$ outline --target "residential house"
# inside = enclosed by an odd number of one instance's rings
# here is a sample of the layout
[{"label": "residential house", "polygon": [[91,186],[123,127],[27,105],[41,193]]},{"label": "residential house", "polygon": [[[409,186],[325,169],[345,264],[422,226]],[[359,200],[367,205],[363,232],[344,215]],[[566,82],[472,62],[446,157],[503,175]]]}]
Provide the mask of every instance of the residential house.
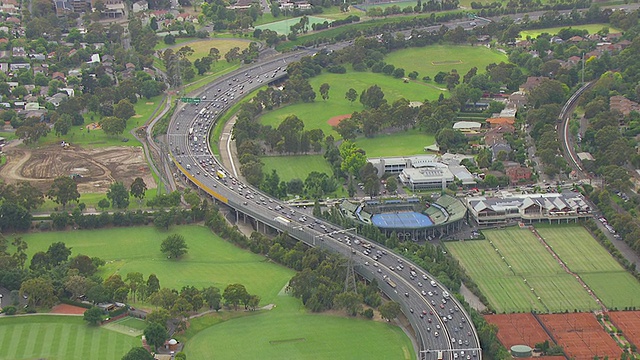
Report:
[{"label": "residential house", "polygon": [[81,13],[90,12],[91,10],[91,1],[89,0],[69,0],[69,3],[74,13]]},{"label": "residential house", "polygon": [[578,43],[584,41],[584,39],[580,36],[576,35],[568,39],[568,41],[574,43]]},{"label": "residential house", "polygon": [[531,178],[532,172],[530,168],[521,166],[517,166],[509,167],[505,170],[506,174],[509,178],[511,183],[517,183],[523,180],[528,180]]},{"label": "residential house", "polygon": [[103,13],[106,17],[113,18],[119,18],[124,16],[125,10],[125,3],[121,0],[105,0],[105,9]]},{"label": "residential house", "polygon": [[620,112],[627,117],[632,111],[640,112],[640,104],[631,100],[630,100],[625,97],[620,95],[610,97],[610,110],[616,110]]},{"label": "residential house", "polygon": [[55,0],[54,3],[56,14],[56,16],[61,17],[66,17],[68,14],[73,13],[73,9],[71,5],[69,4],[67,0]]},{"label": "residential house", "polygon": [[12,15],[16,15],[19,14],[19,8],[12,4],[4,4],[0,5],[0,11],[4,13]]},{"label": "residential house", "polygon": [[15,64],[10,64],[10,70],[13,71],[18,71],[24,69],[31,69],[31,65],[28,63],[13,63]]},{"label": "residential house", "polygon": [[133,3],[132,7],[132,11],[135,13],[136,13],[149,10],[148,9],[148,3],[146,0],[143,0]]},{"label": "residential house", "polygon": [[68,98],[68,95],[65,93],[57,93],[52,96],[47,98],[46,100],[47,102],[52,104],[57,108],[60,104],[63,101]]},{"label": "residential house", "polygon": [[532,76],[528,77],[525,83],[520,86],[519,90],[526,93],[530,91],[534,88],[538,86],[543,80],[550,79],[547,77],[542,76],[538,77],[537,77]]},{"label": "residential house", "polygon": [[490,128],[495,128],[507,125],[513,126],[515,123],[515,118],[507,117],[493,117],[486,120],[486,121],[489,125]]},{"label": "residential house", "polygon": [[25,50],[24,47],[13,47],[12,52],[12,56],[15,57],[26,57],[26,55],[27,55]]},{"label": "residential house", "polygon": [[60,72],[54,72],[52,75],[52,80],[58,80],[64,82],[66,82],[66,79],[64,73]]},{"label": "residential house", "polygon": [[9,64],[7,63],[0,63],[0,71],[3,71],[1,72],[7,73],[9,70]]},{"label": "residential house", "polygon": [[44,61],[46,60],[46,56],[44,54],[32,53],[33,54],[29,54],[29,58],[36,61]]},{"label": "residential house", "polygon": [[502,152],[506,153],[507,157],[512,151],[512,149],[508,143],[503,139],[501,142],[496,143],[491,146],[492,156],[492,160],[494,161],[498,159],[500,153]]}]

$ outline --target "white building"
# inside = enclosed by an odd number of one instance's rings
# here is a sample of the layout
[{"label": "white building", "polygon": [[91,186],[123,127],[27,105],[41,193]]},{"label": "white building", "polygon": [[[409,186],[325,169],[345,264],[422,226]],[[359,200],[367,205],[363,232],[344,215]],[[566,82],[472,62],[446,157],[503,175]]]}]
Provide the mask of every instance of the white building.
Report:
[{"label": "white building", "polygon": [[434,167],[412,168],[407,168],[402,171],[399,176],[400,179],[404,185],[409,187],[413,191],[417,190],[438,189],[444,190],[448,185],[454,182],[454,175],[445,164],[440,164],[443,166]]},{"label": "white building", "polygon": [[519,222],[529,223],[541,221],[576,221],[581,218],[591,217],[591,209],[581,194],[573,192],[538,194],[512,194],[508,192],[502,192],[496,197],[466,197],[466,205],[470,213],[479,225],[492,225]]}]

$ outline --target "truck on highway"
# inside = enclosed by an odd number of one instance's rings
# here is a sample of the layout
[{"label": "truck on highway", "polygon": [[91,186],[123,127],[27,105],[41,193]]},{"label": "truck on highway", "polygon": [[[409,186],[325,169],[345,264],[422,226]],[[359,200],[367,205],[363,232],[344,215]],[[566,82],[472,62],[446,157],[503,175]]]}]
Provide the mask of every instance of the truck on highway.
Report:
[{"label": "truck on highway", "polygon": [[443,358],[443,353],[442,351],[438,351],[437,354],[437,358],[438,360],[442,360]]},{"label": "truck on highway", "polygon": [[387,284],[391,287],[395,289],[398,286],[388,277],[384,280],[386,280]]},{"label": "truck on highway", "polygon": [[275,221],[279,222],[279,223],[287,226],[290,225],[290,220],[287,219],[283,217],[279,216],[274,218]]},{"label": "truck on highway", "polygon": [[218,178],[219,179],[223,179],[227,176],[221,171],[219,169],[216,174]]}]

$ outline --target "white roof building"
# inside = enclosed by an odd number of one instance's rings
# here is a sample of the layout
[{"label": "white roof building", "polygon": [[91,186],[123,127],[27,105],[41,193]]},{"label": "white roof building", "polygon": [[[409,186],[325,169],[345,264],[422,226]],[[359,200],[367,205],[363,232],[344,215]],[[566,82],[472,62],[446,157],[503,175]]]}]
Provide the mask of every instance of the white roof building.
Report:
[{"label": "white roof building", "polygon": [[567,221],[590,217],[591,209],[581,194],[573,192],[537,194],[512,194],[508,192],[502,192],[496,197],[470,197],[466,199],[466,206],[479,225],[490,225],[520,222],[530,223],[536,221]]},{"label": "white roof building", "polygon": [[454,130],[458,130],[463,132],[476,131],[480,130],[481,126],[482,126],[481,123],[477,122],[467,121],[459,121],[455,123],[454,122],[453,128]]}]

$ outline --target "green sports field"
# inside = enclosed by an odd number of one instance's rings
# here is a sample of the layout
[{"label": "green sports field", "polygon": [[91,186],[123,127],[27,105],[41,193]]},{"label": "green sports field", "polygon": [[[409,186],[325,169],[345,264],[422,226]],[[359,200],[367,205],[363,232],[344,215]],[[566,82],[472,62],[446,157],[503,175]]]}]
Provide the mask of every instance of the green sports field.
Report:
[{"label": "green sports field", "polygon": [[[256,26],[255,28],[264,30],[267,29],[274,31],[280,34],[288,34],[291,32],[290,27],[300,22],[301,17],[297,17],[278,21],[266,24]],[[330,22],[333,20],[314,16],[308,16],[309,22],[309,31],[311,31],[311,24],[322,23],[326,21]]]},{"label": "green sports field", "polygon": [[546,226],[538,228],[538,232],[572,271],[578,274],[607,307],[621,309],[640,306],[640,300],[638,296],[640,292],[640,282],[621,267],[599,243],[581,226],[567,226],[557,227]]},{"label": "green sports field", "polygon": [[511,228],[499,230],[488,230],[483,232],[487,240],[447,243],[447,247],[478,285],[497,312],[544,311],[558,312],[568,310],[593,310],[597,308],[597,304],[574,278],[565,272],[553,257],[528,229]]},{"label": "green sports field", "polygon": [[[27,234],[22,235],[29,245],[29,259],[36,251],[45,251],[52,242],[63,241],[67,246],[72,248],[72,255],[83,254],[100,257],[108,263],[100,273],[103,278],[118,272],[124,278],[128,272],[142,272],[146,277],[152,272],[158,276],[161,286],[180,289],[183,285],[191,285],[201,288],[213,285],[222,288],[232,283],[243,283],[249,292],[261,295],[263,303],[268,304],[288,280],[293,276],[294,272],[284,267],[268,262],[264,257],[242,250],[223,240],[203,226],[173,226],[169,232],[160,231],[151,227],[112,228],[96,231],[84,230]],[[189,253],[180,260],[169,260],[160,251],[160,244],[169,234],[178,233],[183,235],[189,247]]]},{"label": "green sports field", "polygon": [[[200,287],[214,285],[222,288],[236,282],[244,284],[249,292],[261,296],[261,305],[274,304],[274,309],[248,313],[221,312],[192,320],[188,332],[177,339],[186,344],[185,350],[191,359],[224,359],[247,358],[276,359],[315,359],[320,358],[343,359],[367,358],[376,359],[414,359],[415,355],[410,339],[398,328],[387,323],[329,315],[320,315],[307,312],[299,300],[291,297],[282,290],[295,272],[271,262],[263,257],[238,248],[222,240],[203,226],[176,226],[169,232],[161,232],[152,227],[121,228],[87,231],[52,232],[23,235],[29,246],[29,256],[38,251],[46,250],[52,242],[62,241],[72,248],[72,254],[82,253],[91,256],[98,256],[107,261],[106,268],[98,274],[104,277],[117,272],[123,276],[132,271],[157,274],[162,287],[179,288],[185,284]],[[33,337],[28,337],[26,331],[19,336],[26,345],[16,348],[12,346],[14,333],[11,327],[2,328],[4,321],[13,319],[0,319],[0,341],[9,340],[0,344],[0,359],[31,359],[36,358],[118,360],[131,346],[139,344],[139,338],[132,337],[142,326],[139,320],[127,318],[108,328],[87,328],[80,317],[73,318],[47,317],[37,317],[51,320],[52,326],[33,325],[30,331],[46,330]],[[166,259],[159,251],[161,241],[171,233],[179,233],[186,237],[189,253],[179,261]],[[67,347],[55,345],[62,335],[82,339],[86,345],[75,351],[84,351],[96,343],[95,353],[78,355]],[[46,344],[36,353],[22,351],[37,344]],[[123,351],[103,350],[103,344],[113,344]],[[88,341],[84,330],[100,332]],[[77,321],[78,325],[74,328],[67,321]],[[69,335],[58,329],[69,329]]]},{"label": "green sports field", "polygon": [[[491,49],[481,46],[449,45],[434,45],[424,47],[404,49],[404,50],[392,52],[385,57],[384,61],[397,67],[404,68],[407,74],[412,71],[417,71],[420,79],[425,76],[429,76],[433,79],[436,74],[441,71],[448,73],[455,68],[462,78],[473,66],[478,67],[478,72],[484,72],[487,65],[493,63],[508,62],[507,55]],[[438,84],[434,85],[444,87]]]},{"label": "green sports field", "polygon": [[525,39],[528,37],[533,38],[537,38],[541,33],[546,33],[554,35],[558,33],[561,29],[571,28],[581,30],[587,30],[589,34],[593,34],[598,32],[605,28],[609,28],[609,33],[615,33],[620,32],[620,30],[612,27],[608,24],[586,24],[582,25],[578,25],[569,27],[566,26],[562,27],[544,28],[542,29],[528,30],[524,30],[520,32],[520,38]]},{"label": "green sports field", "polygon": [[112,360],[120,359],[130,348],[141,345],[140,338],[122,334],[99,327],[90,327],[83,321],[82,317],[70,316],[53,316],[42,315],[38,316],[0,317],[0,359],[37,359],[60,360],[75,359]]},{"label": "green sports field", "polygon": [[[353,104],[344,98],[346,93],[352,87],[358,94],[373,85],[378,85],[385,94],[385,99],[390,103],[400,98],[405,98],[412,101],[436,100],[441,92],[428,85],[418,82],[405,83],[401,80],[381,74],[366,72],[356,72],[350,71],[345,74],[336,74],[324,73],[309,80],[317,95],[314,103],[299,103],[284,107],[264,114],[261,118],[261,122],[266,125],[270,125],[275,128],[288,116],[294,114],[305,123],[305,129],[322,129],[326,135],[331,134],[338,139],[339,136],[328,123],[329,118],[364,110],[362,105],[357,99]],[[330,87],[328,101],[323,101],[319,94],[319,89],[322,83],[328,83]]]},{"label": "green sports field", "polygon": [[410,360],[416,357],[410,341],[398,327],[393,326],[386,322],[379,322],[361,319],[353,319],[323,314],[313,314],[305,311],[298,300],[281,293],[276,302],[278,306],[272,310],[255,315],[240,318],[218,324],[198,333],[186,343],[185,351],[190,359],[293,359],[297,360],[314,359],[403,359]]},{"label": "green sports field", "polygon": [[280,177],[281,180],[288,181],[292,179],[297,178],[304,181],[312,171],[317,171],[332,176],[332,169],[322,155],[302,155],[298,156],[266,156],[261,158],[264,164],[263,172],[269,175],[274,168]]},{"label": "green sports field", "polygon": [[379,134],[372,138],[361,137],[356,139],[356,145],[366,151],[367,156],[372,157],[395,156],[411,155],[420,154],[424,154],[424,147],[435,143],[435,139],[433,135],[423,133],[417,129],[413,129],[405,131],[389,134]]}]

